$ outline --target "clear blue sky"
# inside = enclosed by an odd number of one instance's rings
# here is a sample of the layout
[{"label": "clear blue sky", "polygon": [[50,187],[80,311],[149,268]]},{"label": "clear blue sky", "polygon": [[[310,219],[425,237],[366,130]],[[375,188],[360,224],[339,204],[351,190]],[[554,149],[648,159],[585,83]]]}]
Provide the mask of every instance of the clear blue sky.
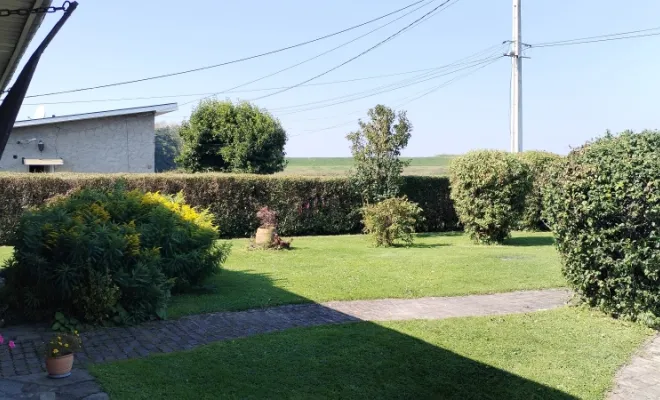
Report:
[{"label": "clear blue sky", "polygon": [[[28,94],[70,89],[177,71],[221,62],[275,49],[343,29],[407,5],[414,0],[248,1],[81,1],[77,10],[44,54]],[[608,130],[660,128],[658,108],[660,40],[659,36],[576,46],[530,49],[524,64],[524,149],[542,149],[562,153]],[[504,59],[404,107],[415,128],[405,155],[412,156],[461,153],[475,148],[509,148],[509,93],[510,59]],[[462,0],[444,12],[359,59],[317,80],[320,83],[441,66],[511,38],[511,0]],[[617,1],[613,0],[583,0],[572,2],[523,0],[523,42],[530,43],[569,39],[659,26],[660,2],[656,0]],[[27,99],[27,103],[153,96],[220,91],[281,69],[341,44],[383,23],[379,22],[345,34],[273,56],[177,77],[74,94]],[[356,124],[313,132],[363,116],[363,112],[378,103],[394,106],[402,100],[442,82],[447,77],[341,105],[288,115],[273,111],[291,136],[286,151],[292,157],[350,155],[345,136]],[[250,89],[289,86],[317,74],[361,52],[421,16],[422,10],[332,53],[294,69],[246,87]],[[269,110],[316,101],[366,90],[413,76],[409,75],[331,85],[302,87],[256,102]],[[196,96],[162,99],[46,105],[46,115],[60,115],[171,102],[185,103]],[[190,114],[191,104],[158,120],[179,122]],[[32,50],[61,14],[49,15],[31,47]],[[267,92],[232,93],[231,98],[251,99]],[[36,106],[24,105],[18,119],[33,115]]]}]

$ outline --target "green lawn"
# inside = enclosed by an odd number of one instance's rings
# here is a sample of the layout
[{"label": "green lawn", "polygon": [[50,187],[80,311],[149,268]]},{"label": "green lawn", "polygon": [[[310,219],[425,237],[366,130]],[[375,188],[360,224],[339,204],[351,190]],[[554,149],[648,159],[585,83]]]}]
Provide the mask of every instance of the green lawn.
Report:
[{"label": "green lawn", "polygon": [[7,246],[0,246],[0,268],[2,268],[2,266],[5,260],[10,257],[12,249],[11,247]]},{"label": "green lawn", "polygon": [[565,286],[565,282],[560,272],[559,260],[549,234],[516,233],[506,246],[480,246],[472,244],[463,234],[437,234],[418,237],[413,248],[373,248],[366,236],[303,237],[294,239],[292,251],[248,251],[248,240],[234,240],[232,252],[223,270],[208,282],[211,288],[209,292],[174,297],[170,309],[170,317],[208,312],[247,309],[299,302],[386,298],[411,298],[429,296],[451,296],[482,293],[490,293]]},{"label": "green lawn", "polygon": [[365,399],[602,399],[611,385],[616,369],[626,362],[638,346],[651,334],[650,330],[574,308],[500,317],[461,318],[431,321],[413,321],[378,324],[364,322],[342,325],[297,329],[209,345],[191,351],[152,356],[144,359],[94,365],[91,370],[113,399],[248,399],[275,398],[298,399],[330,398]]},{"label": "green lawn", "polygon": [[[196,293],[173,297],[169,312],[170,317],[218,311],[231,311],[293,303],[316,302],[339,300],[390,298],[412,298],[430,296],[451,296],[558,287],[565,286],[565,281],[561,275],[559,260],[550,235],[543,233],[516,233],[505,246],[486,246],[474,245],[462,234],[444,234],[420,235],[412,248],[374,248],[365,235],[294,238],[292,251],[249,251],[247,240],[233,240],[232,252],[223,270],[209,280],[207,290]],[[9,255],[10,247],[0,247],[0,263]]]},{"label": "green lawn", "polygon": [[[350,157],[330,157],[326,158],[320,157],[318,158],[288,158],[288,164],[285,171],[280,174],[287,175],[320,176],[346,175],[353,165],[353,159]],[[404,170],[404,175],[447,175],[449,162],[456,156],[450,155],[439,155],[432,157],[416,157],[410,158],[402,157],[402,159],[411,160],[411,165]]]}]

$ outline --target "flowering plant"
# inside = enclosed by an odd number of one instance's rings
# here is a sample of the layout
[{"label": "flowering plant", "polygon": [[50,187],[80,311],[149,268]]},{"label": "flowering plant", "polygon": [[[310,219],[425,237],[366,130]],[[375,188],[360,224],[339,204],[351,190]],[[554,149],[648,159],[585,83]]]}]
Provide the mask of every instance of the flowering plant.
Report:
[{"label": "flowering plant", "polygon": [[[10,349],[14,349],[16,346],[14,341],[13,340],[9,340],[7,344],[7,345]],[[5,339],[0,333],[0,345],[4,345],[5,343]]]},{"label": "flowering plant", "polygon": [[46,346],[46,357],[59,357],[71,354],[81,349],[82,343],[77,330],[72,334],[64,333],[53,336]]}]

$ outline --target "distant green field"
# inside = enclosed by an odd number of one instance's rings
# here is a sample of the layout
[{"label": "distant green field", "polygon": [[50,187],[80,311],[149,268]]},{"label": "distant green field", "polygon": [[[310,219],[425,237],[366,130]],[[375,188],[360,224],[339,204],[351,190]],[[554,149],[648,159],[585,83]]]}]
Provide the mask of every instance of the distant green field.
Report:
[{"label": "distant green field", "polygon": [[[349,157],[329,157],[327,158],[289,158],[287,168],[280,174],[287,175],[314,176],[331,176],[346,175],[353,165],[353,159]],[[431,157],[416,157],[410,158],[402,157],[402,159],[407,159],[411,160],[411,165],[404,170],[404,174],[409,175],[447,175],[449,163],[456,156],[452,155],[439,155]]]}]

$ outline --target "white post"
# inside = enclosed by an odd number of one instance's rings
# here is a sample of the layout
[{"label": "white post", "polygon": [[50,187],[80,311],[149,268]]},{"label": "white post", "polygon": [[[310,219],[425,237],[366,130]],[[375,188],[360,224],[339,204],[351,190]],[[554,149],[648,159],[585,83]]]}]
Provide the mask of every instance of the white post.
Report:
[{"label": "white post", "polygon": [[510,55],[512,60],[511,99],[511,152],[515,153],[522,152],[523,147],[522,120],[522,56],[521,27],[521,10],[520,6],[521,0],[513,0],[513,27],[512,46]]}]

